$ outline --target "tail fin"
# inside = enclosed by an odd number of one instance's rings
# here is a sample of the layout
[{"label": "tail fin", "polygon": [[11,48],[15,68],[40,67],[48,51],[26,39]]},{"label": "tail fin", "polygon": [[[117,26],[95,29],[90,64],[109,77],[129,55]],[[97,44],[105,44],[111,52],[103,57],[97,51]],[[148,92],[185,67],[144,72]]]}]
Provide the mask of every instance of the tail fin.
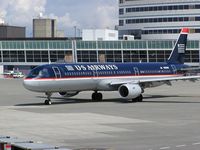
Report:
[{"label": "tail fin", "polygon": [[184,63],[184,59],[185,53],[187,42],[187,37],[189,30],[188,28],[182,28],[181,32],[178,39],[177,40],[172,52],[167,61],[167,63],[172,64],[182,64]]}]

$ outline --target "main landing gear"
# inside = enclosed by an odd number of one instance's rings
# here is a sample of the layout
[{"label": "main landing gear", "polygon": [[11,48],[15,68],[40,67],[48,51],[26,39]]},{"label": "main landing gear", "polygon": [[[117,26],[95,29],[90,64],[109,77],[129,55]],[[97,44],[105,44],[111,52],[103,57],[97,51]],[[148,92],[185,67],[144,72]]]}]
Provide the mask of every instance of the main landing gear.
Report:
[{"label": "main landing gear", "polygon": [[92,95],[92,101],[102,101],[103,97],[102,93],[98,93],[96,90]]},{"label": "main landing gear", "polygon": [[140,96],[136,97],[137,98],[132,99],[132,102],[142,102],[143,100],[143,95],[141,93]]},{"label": "main landing gear", "polygon": [[[92,101],[102,101],[103,97],[102,93],[100,93],[96,91],[92,94]],[[143,96],[141,93],[139,96],[133,99],[132,98],[132,102],[142,102],[143,100]]]},{"label": "main landing gear", "polygon": [[50,98],[52,94],[53,93],[46,93],[44,94],[48,97],[47,98],[44,103],[46,105],[51,105],[52,103]]},{"label": "main landing gear", "polygon": [[[100,93],[96,91],[93,93],[92,94],[92,101],[102,101],[103,97],[102,93]],[[51,105],[52,103],[51,98],[50,100],[52,93],[47,93],[49,92],[45,93],[45,94],[47,97],[47,98],[44,102],[45,105]],[[142,102],[143,100],[143,96],[141,93],[139,96],[133,99],[132,98],[132,102]]]}]

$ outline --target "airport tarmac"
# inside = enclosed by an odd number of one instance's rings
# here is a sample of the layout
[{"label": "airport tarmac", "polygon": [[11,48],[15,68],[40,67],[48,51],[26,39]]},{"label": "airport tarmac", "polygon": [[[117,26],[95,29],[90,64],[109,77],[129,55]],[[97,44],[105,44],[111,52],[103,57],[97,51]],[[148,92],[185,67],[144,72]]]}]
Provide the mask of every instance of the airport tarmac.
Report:
[{"label": "airport tarmac", "polygon": [[90,102],[91,92],[82,92],[78,95],[72,98],[63,99],[57,94],[53,95],[53,104],[46,107],[43,103],[45,99],[44,94],[30,92],[23,88],[21,79],[0,79],[0,135],[15,136],[21,138],[25,138],[37,141],[41,141],[48,144],[60,146],[78,150],[166,150],[200,150],[200,81],[196,82],[183,81],[173,82],[173,86],[163,86],[145,90],[144,98],[144,102],[140,103],[131,103],[120,99],[117,92],[103,92],[105,101],[99,102]]}]

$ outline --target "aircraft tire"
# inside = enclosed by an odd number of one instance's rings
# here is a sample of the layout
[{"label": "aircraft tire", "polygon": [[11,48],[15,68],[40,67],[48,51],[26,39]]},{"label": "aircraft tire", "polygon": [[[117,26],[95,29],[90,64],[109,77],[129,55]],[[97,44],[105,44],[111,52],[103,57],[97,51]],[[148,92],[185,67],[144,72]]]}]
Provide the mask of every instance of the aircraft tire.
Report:
[{"label": "aircraft tire", "polygon": [[92,101],[101,101],[103,97],[102,93],[96,93],[96,92],[92,94]]},{"label": "aircraft tire", "polygon": [[96,99],[96,93],[92,93],[92,101],[95,101]]},{"label": "aircraft tire", "polygon": [[138,98],[138,102],[142,102],[143,100],[143,95],[141,94]]},{"label": "aircraft tire", "polygon": [[51,105],[52,104],[51,100],[45,100],[44,104],[45,102],[45,105]]},{"label": "aircraft tire", "polygon": [[142,102],[143,100],[143,95],[141,93],[141,95],[133,99],[132,98],[132,102]]},{"label": "aircraft tire", "polygon": [[133,104],[134,103],[138,102],[138,97],[133,99],[132,100]]},{"label": "aircraft tire", "polygon": [[97,101],[102,101],[103,96],[102,93],[97,93]]}]

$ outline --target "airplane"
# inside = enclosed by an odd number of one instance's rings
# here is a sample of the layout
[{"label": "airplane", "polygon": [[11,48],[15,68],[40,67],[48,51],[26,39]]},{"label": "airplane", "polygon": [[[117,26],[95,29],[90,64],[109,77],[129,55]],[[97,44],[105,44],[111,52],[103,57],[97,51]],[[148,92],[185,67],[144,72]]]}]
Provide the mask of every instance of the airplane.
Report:
[{"label": "airplane", "polygon": [[132,100],[134,102],[143,102],[143,97],[144,89],[147,88],[156,87],[165,84],[171,85],[170,81],[177,80],[196,80],[200,78],[200,76],[185,76],[186,72],[182,69],[190,67],[184,64],[184,58],[186,47],[187,41],[187,37],[189,30],[188,28],[183,28],[167,61],[159,63],[145,63],[141,62],[135,63],[72,63],[50,64],[41,65],[31,70],[29,74],[24,78],[23,84],[25,88],[31,91],[37,92],[41,92],[46,94],[47,98],[44,103],[48,105],[52,104],[51,99],[51,95],[58,92],[61,96],[66,97],[71,97],[76,95],[82,91],[95,91],[92,95],[92,100],[100,101],[104,98],[100,91],[118,91],[121,97],[128,100]]}]

